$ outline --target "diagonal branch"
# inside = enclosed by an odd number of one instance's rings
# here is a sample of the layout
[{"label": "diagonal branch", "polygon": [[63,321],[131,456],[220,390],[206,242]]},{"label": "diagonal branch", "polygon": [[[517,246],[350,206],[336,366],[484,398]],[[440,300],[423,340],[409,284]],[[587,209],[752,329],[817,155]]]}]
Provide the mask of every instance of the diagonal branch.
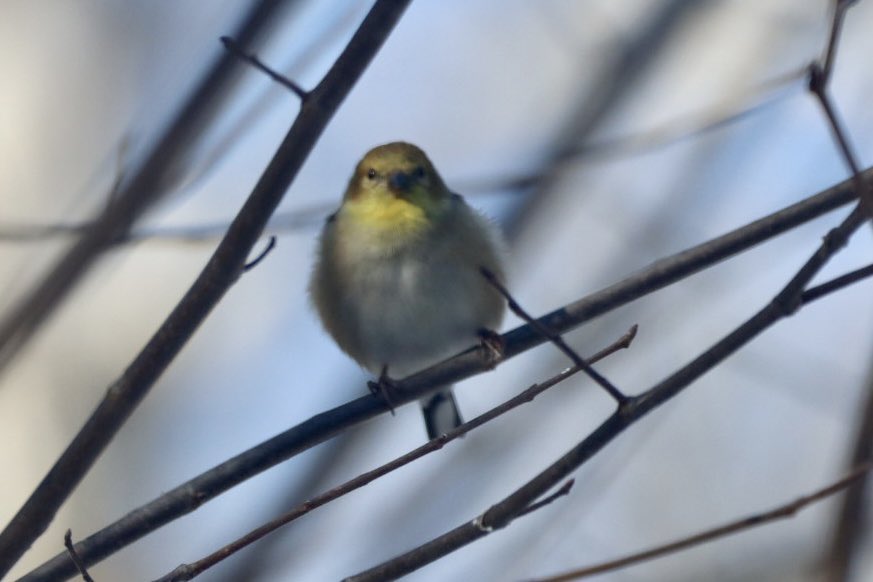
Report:
[{"label": "diagonal branch", "polygon": [[[197,476],[150,502],[132,511],[122,518],[79,542],[76,549],[87,563],[98,560],[198,507],[239,483],[332,437],[349,427],[388,411],[382,398],[368,395],[321,413]],[[847,203],[856,197],[851,179],[811,197],[726,234],[656,262],[632,276],[541,317],[539,321],[558,333],[563,333],[583,323],[691,275]],[[443,385],[489,370],[492,362],[478,350],[472,349],[397,383],[396,404],[411,402]],[[546,339],[528,324],[506,333],[504,358],[508,359],[542,343]],[[63,554],[50,560],[22,580],[52,580],[57,571],[70,572],[68,559]],[[873,168],[864,173],[865,179],[873,178]]]},{"label": "diagonal branch", "polygon": [[768,511],[752,515],[706,531],[634,554],[556,575],[535,579],[528,582],[566,582],[621,568],[670,554],[775,521],[792,517],[798,512],[813,504],[836,494],[856,484],[867,476],[871,468],[871,463],[866,463],[856,468],[838,480],[818,490]]},{"label": "diagonal branch", "polygon": [[[851,484],[841,502],[835,521],[831,542],[825,557],[823,579],[829,582],[845,582],[850,579],[853,563],[859,557],[861,542],[868,527],[867,520],[869,501],[869,474],[864,474],[861,478]],[[865,401],[861,409],[855,430],[853,449],[850,461],[852,465],[871,462],[873,458],[873,373],[868,376],[863,396]]]},{"label": "diagonal branch", "polygon": [[87,570],[85,565],[77,554],[72,541],[72,532],[69,528],[64,535],[64,545],[71,559],[74,563],[84,582],[95,582]]},{"label": "diagonal branch", "polygon": [[[514,397],[415,449],[395,459],[312,498],[201,559],[193,563],[179,566],[155,582],[178,582],[192,579],[237,552],[317,508],[356,490],[422,457],[442,449],[446,444],[463,436],[473,430],[518,407],[533,400],[538,395],[582,370],[581,366],[575,366],[530,387]],[[628,348],[636,335],[637,329],[636,324],[618,340],[589,358],[587,363],[592,364],[622,349]],[[527,512],[533,511],[568,493],[572,484],[571,480],[558,492],[528,508]]]},{"label": "diagonal branch", "polygon": [[869,185],[846,146],[848,142],[834,116],[827,111],[829,103],[825,95],[826,83],[819,68],[813,66],[810,71],[810,88],[825,108],[832,132],[852,173],[851,179],[861,201],[841,223],[827,234],[817,250],[769,303],[736,329],[678,371],[640,395],[622,402],[617,410],[587,437],[562,457],[511,494],[476,518],[414,549],[350,578],[347,582],[359,582],[392,579],[411,572],[511,523],[532,503],[598,452],[632,424],[688,387],[696,380],[781,319],[791,316],[811,299],[803,293],[815,276],[839,250],[846,246],[851,236],[867,219]]},{"label": "diagonal branch", "polygon": [[250,64],[258,70],[264,73],[273,80],[291,91],[303,102],[307,99],[308,93],[294,81],[278,73],[263,63],[257,55],[247,53],[230,37],[224,36],[220,39],[225,48],[244,61]]},{"label": "diagonal branch", "polygon": [[689,2],[683,0],[668,0],[657,4],[634,38],[607,52],[607,66],[603,67],[603,73],[590,84],[585,84],[581,94],[573,101],[579,104],[569,115],[562,125],[562,130],[545,153],[542,165],[535,174],[501,181],[500,187],[511,189],[534,187],[534,191],[515,210],[504,226],[510,237],[532,218],[535,210],[549,194],[560,175],[560,168],[575,157],[581,143],[585,142],[649,71],[666,46],[675,36],[675,31],[696,14],[711,6],[711,1]]},{"label": "diagonal branch", "polygon": [[[81,279],[103,251],[114,245],[116,240],[126,235],[135,221],[180,179],[185,159],[229,97],[239,70],[234,55],[222,53],[161,136],[141,166],[134,172],[101,213],[35,287],[29,290],[0,318],[0,372],[6,366]],[[278,12],[289,4],[291,0],[260,0],[248,13],[236,34],[241,44],[255,43],[270,26]]]},{"label": "diagonal branch", "polygon": [[770,303],[744,323],[688,364],[640,395],[632,397],[596,429],[567,453],[504,499],[492,506],[478,517],[403,554],[349,578],[345,582],[367,582],[397,578],[445,556],[497,530],[507,526],[528,506],[604,448],[626,429],[656,408],[678,394],[703,375],[776,322],[795,313],[803,304],[803,287],[864,221],[860,205],[839,226],[830,232],[818,250]]},{"label": "diagonal branch", "polygon": [[142,399],[241,273],[248,253],[330,119],[381,46],[409,3],[409,0],[378,0],[349,43],[322,80],[302,104],[301,110],[280,146],[213,255],[195,282],[159,329],[108,392],[86,423],[27,501],[0,535],[0,576],[4,575],[47,527],[58,509],[72,492]]},{"label": "diagonal branch", "polygon": [[573,362],[575,366],[579,367],[611,396],[616,402],[619,407],[626,402],[627,398],[623,393],[606,378],[598,372],[569,346],[562,337],[529,315],[491,271],[484,267],[480,267],[480,272],[484,277],[506,300],[510,310],[553,344]]},{"label": "diagonal branch", "polygon": [[834,10],[831,21],[831,25],[826,46],[823,54],[820,60],[821,66],[822,80],[823,84],[827,84],[831,77],[836,56],[839,40],[841,37],[842,29],[845,19],[845,15],[847,11],[856,0],[832,0]]},{"label": "diagonal branch", "polygon": [[[806,69],[782,75],[761,86],[753,96],[712,105],[702,113],[677,118],[657,128],[642,132],[580,145],[569,154],[575,160],[597,157],[639,153],[666,147],[679,142],[731,124],[738,120],[756,114],[791,94],[801,79],[805,79]],[[150,228],[136,228],[115,239],[112,244],[119,245],[146,240],[155,240],[179,242],[201,242],[220,239],[229,224],[229,220]],[[57,238],[70,237],[87,231],[93,221],[78,222],[28,223],[0,223],[0,243],[36,243]],[[314,227],[335,209],[333,204],[317,203],[304,207],[275,213],[267,226],[272,231],[290,232],[306,227]],[[513,190],[531,187],[544,178],[543,170],[537,172],[509,177],[477,178],[465,180],[456,190],[470,194],[491,192],[497,190]],[[292,82],[281,76],[285,85]]]}]

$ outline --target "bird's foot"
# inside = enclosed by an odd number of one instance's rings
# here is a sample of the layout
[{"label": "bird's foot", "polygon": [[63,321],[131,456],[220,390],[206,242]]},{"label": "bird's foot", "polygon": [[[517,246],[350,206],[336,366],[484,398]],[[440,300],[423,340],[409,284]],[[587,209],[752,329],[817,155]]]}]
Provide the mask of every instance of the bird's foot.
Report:
[{"label": "bird's foot", "polygon": [[487,364],[492,370],[503,358],[505,347],[505,342],[502,336],[493,330],[483,328],[477,331],[486,360]]},{"label": "bird's foot", "polygon": [[393,393],[396,392],[397,386],[395,381],[388,376],[387,365],[383,367],[378,380],[372,381],[368,381],[367,385],[371,393],[384,401],[392,415],[395,416],[395,410]]}]

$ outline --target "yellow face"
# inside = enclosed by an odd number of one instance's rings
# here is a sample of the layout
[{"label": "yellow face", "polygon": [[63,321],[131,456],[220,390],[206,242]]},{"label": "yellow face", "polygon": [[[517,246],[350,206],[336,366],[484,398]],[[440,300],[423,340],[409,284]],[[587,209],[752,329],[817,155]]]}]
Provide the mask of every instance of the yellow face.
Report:
[{"label": "yellow face", "polygon": [[359,224],[378,230],[387,230],[412,233],[424,229],[440,216],[450,203],[451,195],[424,152],[416,146],[401,142],[396,142],[377,147],[368,152],[357,166],[344,196],[343,211]]}]

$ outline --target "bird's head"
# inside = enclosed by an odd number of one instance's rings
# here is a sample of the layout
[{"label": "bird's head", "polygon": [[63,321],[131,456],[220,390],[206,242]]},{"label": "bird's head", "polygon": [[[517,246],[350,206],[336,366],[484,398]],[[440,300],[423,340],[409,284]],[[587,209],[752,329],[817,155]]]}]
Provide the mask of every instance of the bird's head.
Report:
[{"label": "bird's head", "polygon": [[377,229],[394,229],[404,232],[426,228],[441,217],[451,204],[451,194],[424,152],[416,146],[402,142],[395,142],[376,147],[368,152],[358,164],[344,196],[343,209],[355,220]]}]

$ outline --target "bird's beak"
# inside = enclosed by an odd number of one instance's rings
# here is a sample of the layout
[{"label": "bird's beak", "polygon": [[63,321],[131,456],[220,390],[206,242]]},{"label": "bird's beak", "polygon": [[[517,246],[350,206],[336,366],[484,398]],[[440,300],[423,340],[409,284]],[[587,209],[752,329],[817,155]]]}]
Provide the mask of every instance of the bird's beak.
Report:
[{"label": "bird's beak", "polygon": [[391,174],[388,179],[388,183],[391,190],[398,194],[407,192],[410,190],[413,181],[411,176],[407,173],[398,171]]}]

